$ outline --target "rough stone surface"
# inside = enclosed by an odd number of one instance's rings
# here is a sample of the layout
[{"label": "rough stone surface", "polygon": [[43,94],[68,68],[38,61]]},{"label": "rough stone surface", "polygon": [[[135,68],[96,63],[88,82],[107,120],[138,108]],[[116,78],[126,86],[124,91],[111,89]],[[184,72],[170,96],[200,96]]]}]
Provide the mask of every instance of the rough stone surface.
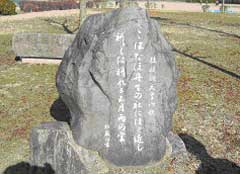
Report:
[{"label": "rough stone surface", "polygon": [[71,131],[68,125],[64,122],[51,122],[49,123],[44,123],[37,127],[32,130],[30,145],[32,154],[31,155],[31,165],[36,166],[42,166],[49,165],[53,169],[56,174],[96,174],[105,173],[109,171],[102,159],[98,154],[99,153],[84,148],[76,144],[73,139]]},{"label": "rough stone surface", "polygon": [[[64,122],[55,121],[57,122],[52,122],[44,123],[37,127],[33,128],[31,135],[31,165],[27,163],[23,165],[26,167],[22,172],[34,174],[79,174],[148,174],[178,174],[187,173],[183,169],[188,166],[187,159],[184,155],[185,152],[180,154],[180,153],[175,154],[173,151],[174,146],[170,144],[170,142],[166,140],[166,154],[163,159],[159,162],[153,165],[145,166],[127,166],[119,167],[110,164],[106,161],[101,158],[98,153],[91,150],[86,149],[76,144],[73,139],[71,131],[68,124]],[[11,172],[10,167],[6,172]]]},{"label": "rough stone surface", "polygon": [[182,144],[181,140],[177,136],[169,135],[172,125],[172,115],[176,108],[177,98],[176,94],[177,72],[174,56],[171,50],[171,47],[159,30],[159,24],[150,18],[145,10],[137,7],[118,9],[108,13],[91,16],[86,19],[71,46],[67,51],[59,68],[57,75],[57,86],[60,96],[71,112],[71,128],[75,141],[82,146],[99,152],[105,160],[118,166],[141,165],[145,165],[160,161],[166,153],[166,141],[173,143],[173,151],[177,151]]},{"label": "rough stone surface", "polygon": [[63,58],[64,54],[67,49],[71,44],[74,39],[75,35],[65,34],[57,34],[37,33],[16,33],[13,37],[12,46],[15,53],[18,57],[22,57],[22,58],[26,57],[31,58],[59,58],[59,59]]},{"label": "rough stone surface", "polygon": [[174,134],[171,130],[168,134],[167,139],[171,145],[171,156],[184,155],[182,154],[186,155],[186,148],[184,143],[180,137],[176,134]]}]

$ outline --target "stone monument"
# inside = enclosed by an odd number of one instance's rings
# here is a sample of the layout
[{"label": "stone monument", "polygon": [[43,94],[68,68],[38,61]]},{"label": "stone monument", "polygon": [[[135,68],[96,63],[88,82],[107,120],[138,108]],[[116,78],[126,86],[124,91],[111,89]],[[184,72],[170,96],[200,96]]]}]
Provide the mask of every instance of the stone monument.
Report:
[{"label": "stone monument", "polygon": [[60,63],[62,58],[63,58],[65,52],[71,44],[73,41],[75,37],[75,35],[67,34],[58,34],[36,33],[15,33],[13,37],[12,45],[12,49],[13,49],[17,57],[23,62],[32,63],[36,62],[37,63],[41,62],[52,63],[50,62]]},{"label": "stone monument", "polygon": [[[58,173],[76,173],[77,170],[92,173],[109,171],[110,166],[120,167],[135,166],[149,166],[160,163],[164,158],[185,151],[185,146],[181,139],[171,132],[173,114],[176,108],[177,101],[176,86],[178,74],[175,64],[175,60],[169,44],[160,32],[158,22],[149,18],[146,10],[136,7],[118,9],[108,13],[95,15],[88,17],[81,27],[72,44],[67,50],[57,73],[57,86],[60,97],[69,109],[71,114],[70,127],[63,123],[47,123],[34,129],[31,142],[33,151],[32,160],[36,164],[50,163]],[[40,149],[48,149],[48,151]]]}]

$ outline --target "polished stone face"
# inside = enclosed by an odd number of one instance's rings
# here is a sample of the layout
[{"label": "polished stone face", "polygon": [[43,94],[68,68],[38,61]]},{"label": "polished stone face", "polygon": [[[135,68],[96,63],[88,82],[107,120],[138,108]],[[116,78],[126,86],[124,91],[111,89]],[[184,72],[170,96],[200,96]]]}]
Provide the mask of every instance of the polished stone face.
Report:
[{"label": "polished stone face", "polygon": [[57,74],[57,86],[60,96],[68,107],[71,113],[71,128],[75,140],[78,144],[90,149],[98,151],[103,158],[114,164],[119,166],[142,165],[158,161],[165,155],[166,147],[166,139],[171,129],[172,115],[176,108],[176,89],[177,73],[174,56],[168,43],[160,32],[159,24],[155,21],[149,18],[145,10],[131,7],[133,8],[118,9],[106,14],[101,14],[88,17],[83,24],[72,45],[66,52]]}]

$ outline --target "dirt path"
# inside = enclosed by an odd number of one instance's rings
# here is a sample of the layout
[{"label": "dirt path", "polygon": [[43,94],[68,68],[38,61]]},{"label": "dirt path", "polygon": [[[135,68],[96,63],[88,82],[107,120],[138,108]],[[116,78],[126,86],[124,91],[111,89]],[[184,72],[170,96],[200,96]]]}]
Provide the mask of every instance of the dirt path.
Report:
[{"label": "dirt path", "polygon": [[[8,21],[15,20],[30,19],[40,17],[68,16],[75,15],[79,13],[79,10],[77,9],[72,9],[70,10],[56,10],[52,11],[36,12],[20,14],[12,16],[0,16],[0,21]],[[159,10],[166,11],[177,11],[196,12],[202,12],[202,9],[200,4],[199,3],[195,3],[175,2],[157,2],[157,7]],[[101,11],[98,9],[88,9],[88,11],[87,11],[89,15],[98,13]],[[220,6],[216,6],[215,4],[209,4],[211,10],[216,10],[220,8]],[[239,12],[240,14],[240,5],[234,5],[233,10]],[[146,2],[141,1],[140,3],[139,1],[139,6],[144,8],[145,5],[143,4]]]}]

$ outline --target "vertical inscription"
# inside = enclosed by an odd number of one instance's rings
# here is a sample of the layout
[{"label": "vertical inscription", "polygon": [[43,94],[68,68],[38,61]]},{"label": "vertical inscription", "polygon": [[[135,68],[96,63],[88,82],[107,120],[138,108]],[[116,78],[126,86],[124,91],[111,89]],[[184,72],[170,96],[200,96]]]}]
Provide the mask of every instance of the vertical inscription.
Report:
[{"label": "vertical inscription", "polygon": [[[148,116],[155,117],[156,97],[155,98],[156,91],[156,69],[157,61],[155,56],[150,57],[148,64],[150,64],[148,71],[149,76],[148,76],[150,84],[148,87],[148,93],[149,97],[148,110],[144,112],[143,104],[144,106],[143,99],[144,96],[143,91],[143,82],[146,80],[143,76],[144,67],[146,66],[144,63],[144,58],[142,53],[145,47],[142,36],[142,32],[139,26],[136,33],[138,40],[133,44],[134,50],[133,56],[134,60],[133,68],[134,72],[132,79],[134,82],[134,92],[133,97],[134,99],[131,108],[133,111],[133,119],[136,132],[134,133],[133,138],[134,146],[136,150],[140,152],[144,150],[143,126],[144,126],[144,117],[143,113],[146,113]],[[126,58],[124,54],[125,41],[124,32],[117,32],[115,36],[115,40],[119,45],[119,53],[116,59],[117,69],[115,73],[118,78],[117,79],[118,96],[117,101],[117,137],[118,141],[122,144],[126,143],[126,107],[125,109],[126,101],[126,68]],[[105,135],[104,133],[105,141],[105,146],[109,149],[110,143],[110,126],[105,124]]]},{"label": "vertical inscription", "polygon": [[105,132],[104,133],[104,137],[105,141],[104,144],[106,148],[109,148],[110,146],[110,127],[107,123],[104,127]]},{"label": "vertical inscription", "polygon": [[124,90],[126,85],[125,80],[126,74],[125,70],[126,62],[123,52],[123,49],[125,45],[125,41],[124,34],[123,32],[118,32],[116,36],[116,41],[120,43],[120,50],[119,55],[117,58],[117,67],[116,75],[119,77],[117,85],[119,89],[118,108],[117,113],[118,111],[118,132],[117,137],[119,141],[121,144],[125,143],[126,139],[126,124],[125,105],[125,98],[124,96],[125,92]]},{"label": "vertical inscription", "polygon": [[154,83],[155,85],[156,79],[156,62],[157,64],[156,57],[154,56],[152,57],[150,57],[150,61],[149,78],[150,85],[149,90],[150,99],[149,108],[148,114],[149,116],[153,116],[155,115],[155,111],[154,109],[156,105],[155,100],[156,89]]},{"label": "vertical inscription", "polygon": [[[144,148],[144,143],[142,134],[143,128],[143,122],[142,101],[143,95],[142,90],[142,86],[141,84],[143,79],[142,72],[143,68],[142,61],[143,57],[140,53],[144,48],[143,42],[139,41],[138,41],[134,43],[134,48],[136,51],[134,54],[134,63],[135,61],[134,68],[135,76],[133,77],[133,81],[136,81],[136,83],[134,87],[136,92],[135,91],[134,98],[133,108],[134,114],[134,125],[136,128],[136,133],[133,138],[134,138],[134,144],[137,150],[138,151],[142,151]],[[137,37],[140,41],[142,39],[141,34],[142,33],[140,29],[138,27],[137,32]]]}]

